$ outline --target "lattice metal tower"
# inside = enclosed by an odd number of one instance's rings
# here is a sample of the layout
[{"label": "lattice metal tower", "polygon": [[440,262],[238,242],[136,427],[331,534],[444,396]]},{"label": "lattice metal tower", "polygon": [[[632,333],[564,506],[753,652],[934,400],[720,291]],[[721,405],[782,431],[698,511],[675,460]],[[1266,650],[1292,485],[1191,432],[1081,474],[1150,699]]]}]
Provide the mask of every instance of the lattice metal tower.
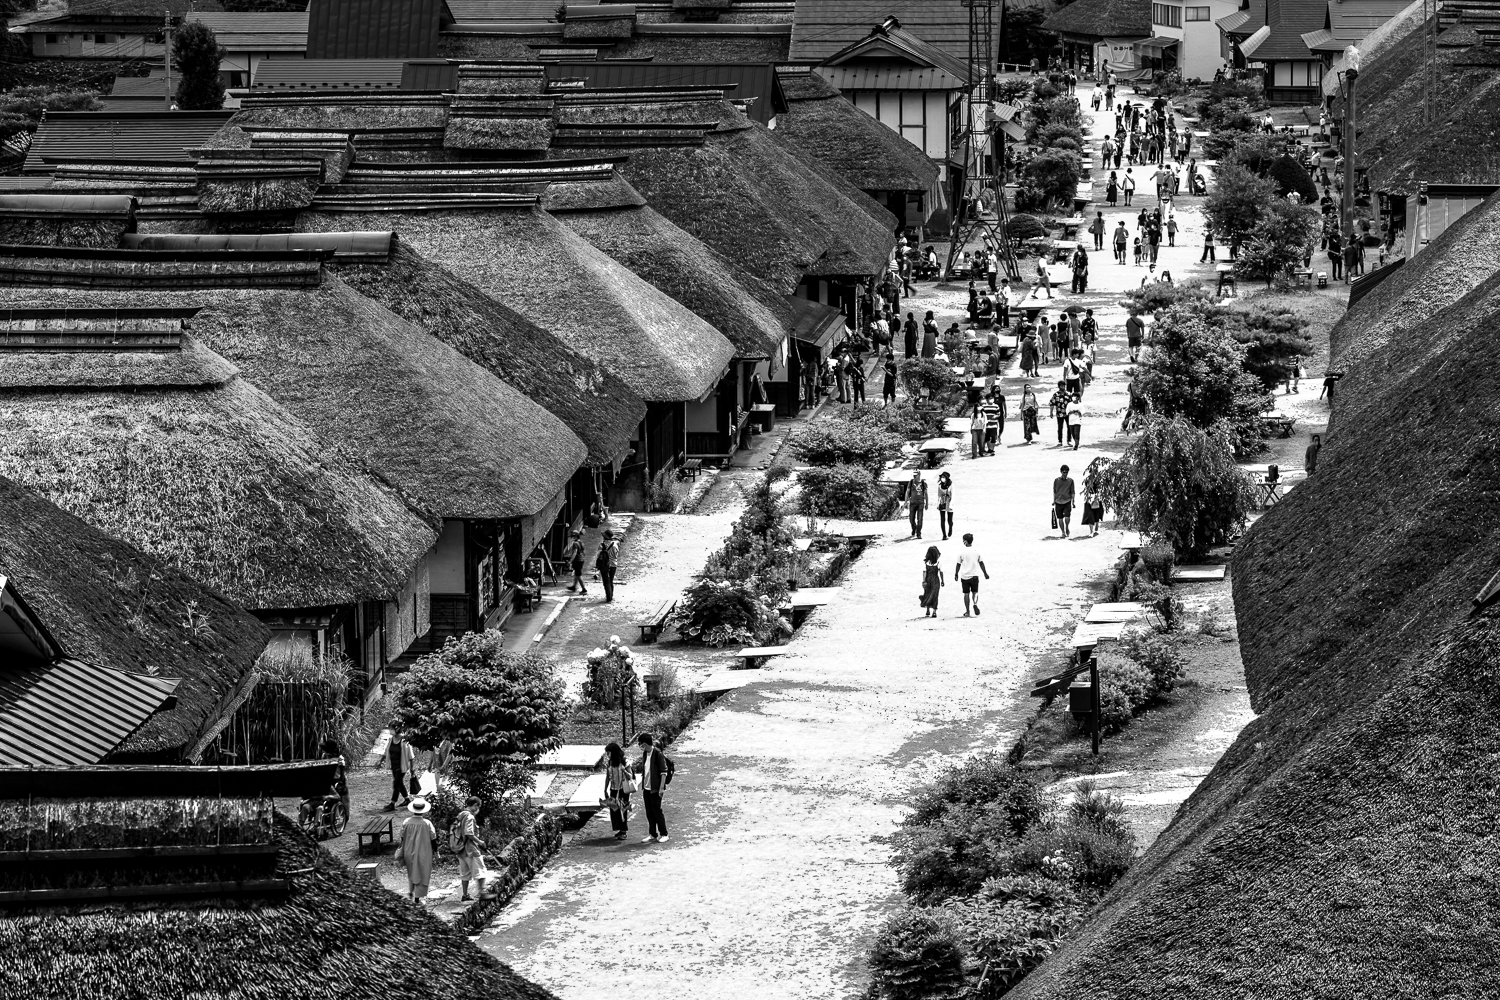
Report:
[{"label": "lattice metal tower", "polygon": [[[964,248],[977,234],[984,233],[987,244],[999,252],[1004,273],[1013,280],[1020,279],[1011,242],[1005,233],[1008,216],[1004,195],[1003,169],[1004,137],[994,113],[996,99],[995,24],[996,8],[1001,7],[1003,17],[1003,0],[962,0],[969,13],[968,53],[969,89],[964,123],[958,136],[963,153],[963,171],[960,182],[954,184],[950,209],[953,220],[950,248],[944,276],[951,275],[955,261]],[[995,219],[984,218],[978,210],[980,193],[989,192],[995,208]],[[987,150],[991,154],[988,168],[984,160]],[[974,207],[965,213],[966,204]]]}]

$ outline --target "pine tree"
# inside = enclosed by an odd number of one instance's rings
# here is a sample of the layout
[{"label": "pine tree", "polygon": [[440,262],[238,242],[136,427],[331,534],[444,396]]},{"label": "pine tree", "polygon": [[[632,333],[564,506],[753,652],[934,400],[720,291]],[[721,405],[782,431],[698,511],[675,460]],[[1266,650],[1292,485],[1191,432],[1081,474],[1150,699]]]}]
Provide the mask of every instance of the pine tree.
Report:
[{"label": "pine tree", "polygon": [[172,58],[179,75],[175,97],[179,110],[217,110],[223,105],[225,90],[220,73],[220,62],[224,53],[211,28],[199,22],[188,22],[179,27],[173,34]]}]

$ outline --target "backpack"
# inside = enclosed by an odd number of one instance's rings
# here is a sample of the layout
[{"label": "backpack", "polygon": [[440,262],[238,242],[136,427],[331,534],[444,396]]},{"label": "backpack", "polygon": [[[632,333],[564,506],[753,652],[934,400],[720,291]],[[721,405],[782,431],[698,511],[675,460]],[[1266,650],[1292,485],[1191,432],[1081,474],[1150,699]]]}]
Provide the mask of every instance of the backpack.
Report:
[{"label": "backpack", "polygon": [[465,847],[465,838],[463,832],[465,826],[464,817],[468,814],[466,810],[460,812],[449,827],[449,847],[455,854],[462,853]]},{"label": "backpack", "polygon": [[675,774],[675,763],[665,753],[661,753],[661,757],[665,764],[665,771],[663,777],[663,787],[669,786]]}]

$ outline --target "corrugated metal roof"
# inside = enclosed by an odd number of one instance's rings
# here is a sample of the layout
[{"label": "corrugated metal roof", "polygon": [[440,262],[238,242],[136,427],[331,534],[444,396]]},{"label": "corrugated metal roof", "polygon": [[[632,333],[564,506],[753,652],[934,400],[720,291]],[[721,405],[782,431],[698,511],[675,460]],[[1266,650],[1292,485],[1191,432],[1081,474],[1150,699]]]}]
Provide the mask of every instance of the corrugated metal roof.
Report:
[{"label": "corrugated metal roof", "polygon": [[753,100],[747,113],[756,120],[764,123],[786,108],[786,101],[772,63],[705,63],[631,62],[606,60],[602,61],[547,63],[546,72],[548,80],[583,79],[590,89],[622,89],[708,87],[731,87],[726,96],[733,100]]},{"label": "corrugated metal roof", "polygon": [[789,59],[798,62],[819,62],[865,36],[888,16],[897,16],[903,27],[918,37],[940,47],[950,55],[966,61],[968,52],[968,13],[961,0],[796,0]]},{"label": "corrugated metal roof", "polygon": [[963,81],[944,70],[935,67],[923,68],[897,68],[846,66],[819,67],[818,73],[836,87],[844,91],[875,90],[918,90],[955,91],[964,89]]},{"label": "corrugated metal roof", "polygon": [[828,345],[845,327],[845,317],[838,309],[796,296],[786,296],[791,308],[791,338],[820,349]]},{"label": "corrugated metal roof", "polygon": [[472,22],[479,23],[496,22],[549,22],[553,20],[559,4],[558,0],[449,0],[448,6],[458,23]]},{"label": "corrugated metal roof", "polygon": [[1240,49],[1243,55],[1247,58],[1251,57],[1271,36],[1271,28],[1267,25],[1263,25],[1240,44]]},{"label": "corrugated metal roof", "polygon": [[165,76],[155,76],[151,77],[115,77],[109,97],[144,97],[148,96],[163,99],[168,92],[167,80]]},{"label": "corrugated metal roof", "polygon": [[46,158],[90,159],[104,161],[133,160],[190,161],[186,149],[201,147],[227,123],[233,111],[124,112],[105,111],[101,112],[65,112],[49,113],[35,134],[23,168],[24,173],[50,173]]},{"label": "corrugated metal roof", "polygon": [[1217,26],[1227,34],[1232,34],[1252,19],[1253,15],[1251,11],[1242,10],[1216,21]]},{"label": "corrugated metal roof", "polygon": [[307,59],[269,59],[261,61],[256,72],[253,89],[322,89],[379,88],[400,89],[405,63],[402,59]]},{"label": "corrugated metal roof", "polygon": [[440,28],[452,19],[444,0],[312,0],[309,9],[307,57],[311,59],[383,59],[428,58],[438,56],[438,39]]},{"label": "corrugated metal roof", "polygon": [[1316,31],[1305,33],[1301,36],[1304,43],[1310,50],[1328,49],[1340,50],[1345,46],[1329,29],[1319,29]]},{"label": "corrugated metal roof", "polygon": [[220,45],[229,52],[305,52],[307,45],[309,15],[305,12],[194,12],[187,19],[204,23],[212,29]]}]

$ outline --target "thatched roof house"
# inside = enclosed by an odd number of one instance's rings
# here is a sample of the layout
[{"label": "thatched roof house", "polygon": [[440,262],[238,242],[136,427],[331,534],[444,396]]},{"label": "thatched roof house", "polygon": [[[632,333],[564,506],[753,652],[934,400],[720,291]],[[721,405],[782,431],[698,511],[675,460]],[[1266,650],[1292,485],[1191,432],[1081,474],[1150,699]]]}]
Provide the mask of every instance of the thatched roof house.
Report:
[{"label": "thatched roof house", "polygon": [[0,308],[44,305],[50,308],[194,308],[192,335],[240,368],[242,375],[322,436],[358,458],[435,516],[503,519],[531,516],[546,507],[585,459],[585,446],[555,417],[456,352],[324,272],[319,259],[307,252],[113,250],[46,258],[33,250],[13,250],[0,263],[0,283],[15,286],[46,282],[47,288],[13,287],[0,290]]},{"label": "thatched roof house", "polygon": [[[1182,997],[1491,996],[1500,991],[1488,910],[1500,892],[1491,843],[1498,810],[1493,788],[1500,738],[1491,722],[1500,610],[1473,602],[1500,567],[1500,473],[1493,446],[1500,429],[1500,370],[1474,360],[1474,347],[1500,319],[1500,282],[1492,249],[1485,272],[1451,292],[1422,293],[1429,312],[1405,326],[1400,344],[1360,355],[1339,387],[1338,418],[1315,474],[1257,522],[1237,549],[1231,573],[1251,704],[1259,713],[1085,929],[1011,995],[1020,998],[1177,996]],[[1413,295],[1434,273],[1405,273],[1432,256],[1456,274],[1470,263],[1467,243],[1454,228],[1371,295]],[[1463,414],[1461,433],[1432,433],[1444,414]],[[1368,322],[1379,313],[1362,302],[1346,323]]]},{"label": "thatched roof house", "polygon": [[938,167],[914,145],[848,101],[839,89],[812,70],[801,73],[783,73],[781,79],[789,110],[778,116],[772,136],[784,140],[796,150],[817,159],[864,192],[927,192],[938,179]]},{"label": "thatched roof house", "polygon": [[[155,711],[107,748],[117,757],[160,756],[189,746],[208,723],[216,702],[249,670],[270,636],[266,628],[239,608],[179,570],[100,531],[7,478],[0,476],[0,572],[68,656],[104,668],[175,679],[173,707]],[[54,742],[54,748],[79,748],[121,714],[119,701],[97,707],[73,698],[61,705],[70,715],[61,725],[65,742]],[[18,735],[15,725],[4,725],[2,740],[11,744]],[[12,671],[20,666],[14,655],[0,656]],[[188,617],[188,608],[200,617],[202,628]],[[15,653],[14,646],[0,640],[0,647]],[[4,689],[0,702],[13,694],[26,695]]]},{"label": "thatched roof house", "polygon": [[[95,901],[86,906],[36,905],[6,913],[0,928],[0,995],[44,996],[52,1000],[92,1000],[101,996],[140,997],[198,996],[375,997],[408,1000],[471,997],[492,1000],[553,1000],[552,994],[522,978],[411,902],[355,874],[258,800],[227,799],[209,814],[230,831],[239,850],[190,858],[205,875],[225,886],[219,894],[191,893],[191,874],[168,864],[163,888],[182,894],[176,898]],[[110,832],[128,842],[175,843],[175,830],[130,829],[130,818],[204,814],[199,800],[174,798],[105,802],[114,821]],[[151,879],[140,865],[104,857],[94,878],[131,888]],[[7,820],[26,803],[2,802]],[[72,803],[44,800],[66,811]]]}]

